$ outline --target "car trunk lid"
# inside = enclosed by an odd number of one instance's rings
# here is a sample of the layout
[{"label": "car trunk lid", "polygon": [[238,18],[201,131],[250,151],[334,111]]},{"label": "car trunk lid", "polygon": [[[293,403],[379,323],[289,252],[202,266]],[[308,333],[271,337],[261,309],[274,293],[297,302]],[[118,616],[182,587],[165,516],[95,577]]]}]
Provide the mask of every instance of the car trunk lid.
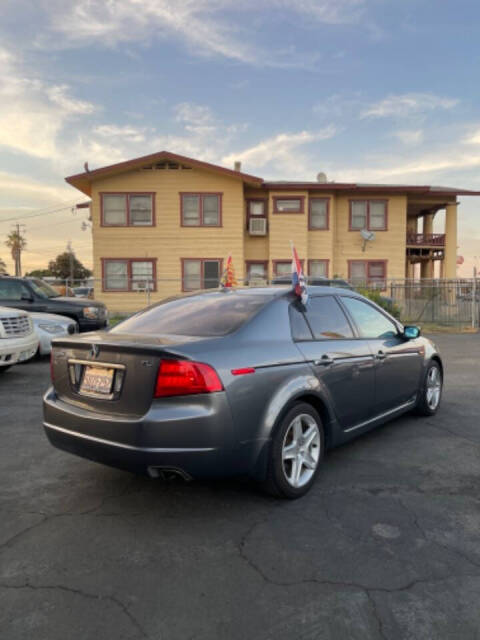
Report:
[{"label": "car trunk lid", "polygon": [[134,418],[145,414],[151,406],[158,369],[161,358],[187,358],[188,354],[183,347],[199,338],[167,336],[142,336],[125,334],[92,333],[80,337],[62,338],[54,340],[52,354],[52,372],[55,391],[61,400],[103,414],[128,416]]}]

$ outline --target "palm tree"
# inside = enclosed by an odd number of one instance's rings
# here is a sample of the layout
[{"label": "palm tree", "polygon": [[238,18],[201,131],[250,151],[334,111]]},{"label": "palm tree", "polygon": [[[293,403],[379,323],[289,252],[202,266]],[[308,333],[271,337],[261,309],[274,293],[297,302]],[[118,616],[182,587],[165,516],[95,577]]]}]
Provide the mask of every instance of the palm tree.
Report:
[{"label": "palm tree", "polygon": [[18,227],[16,229],[8,234],[7,239],[5,243],[8,248],[10,248],[12,257],[15,263],[15,276],[21,276],[21,252],[26,248],[27,244],[26,240],[21,233]]}]

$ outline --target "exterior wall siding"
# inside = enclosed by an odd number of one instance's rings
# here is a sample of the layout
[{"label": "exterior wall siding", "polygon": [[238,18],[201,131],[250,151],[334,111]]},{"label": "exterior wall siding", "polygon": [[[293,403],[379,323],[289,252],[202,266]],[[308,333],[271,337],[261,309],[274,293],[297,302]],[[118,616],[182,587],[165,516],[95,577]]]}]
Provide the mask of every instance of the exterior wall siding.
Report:
[{"label": "exterior wall siding", "polygon": [[[290,241],[293,242],[301,259],[305,259],[307,253],[308,239],[308,212],[307,207],[308,195],[308,191],[289,191],[289,193],[272,191],[269,194],[269,232],[268,236],[269,248],[269,277],[273,278],[273,260],[286,260],[291,259],[292,252],[291,251]],[[286,197],[300,196],[305,198],[305,204],[303,213],[273,213],[274,206],[273,201],[273,197]]]},{"label": "exterior wall siding", "polygon": [[[305,190],[267,190],[263,188],[245,188],[241,178],[198,169],[183,170],[136,170],[93,181],[92,187],[92,205],[94,276],[96,280],[96,297],[106,303],[111,311],[133,312],[146,305],[146,292],[103,292],[98,284],[102,276],[101,260],[107,258],[147,258],[156,260],[157,290],[149,294],[152,302],[181,292],[182,258],[208,258],[225,259],[231,253],[238,282],[245,278],[245,266],[248,261],[268,262],[268,276],[272,278],[274,261],[291,259],[290,240],[294,243],[307,273],[309,260],[328,260],[328,275],[348,278],[348,265],[350,260],[387,260],[387,278],[403,278],[405,273],[406,249],[407,195],[388,194],[388,196],[350,193],[322,192],[320,197],[328,199],[329,217],[328,230],[309,230],[309,197],[318,197],[318,193]],[[101,227],[100,192],[151,192],[155,194],[156,225],[152,227]],[[181,227],[180,196],[182,192],[199,192],[222,193],[222,227]],[[359,231],[349,231],[350,199],[377,199],[388,200],[388,227],[386,231],[377,231],[375,239],[362,250],[363,242]],[[267,236],[250,236],[248,232],[246,202],[250,198],[266,198],[268,227]],[[302,197],[304,201],[303,213],[274,213],[274,197]]]},{"label": "exterior wall siding", "polygon": [[[387,267],[387,278],[403,278],[405,273],[406,232],[407,214],[407,197],[403,195],[390,195],[386,198],[382,196],[365,194],[360,197],[346,194],[338,196],[336,202],[336,223],[337,227],[335,236],[333,261],[331,275],[337,275],[342,278],[348,278],[348,260],[388,260]],[[375,239],[365,244],[365,252],[363,248],[364,242],[359,231],[349,231],[350,205],[351,199],[362,200],[388,200],[387,207],[387,231],[375,231]]]},{"label": "exterior wall siding", "polygon": [[[102,277],[101,258],[157,258],[158,291],[151,293],[150,298],[152,302],[180,292],[182,272],[181,258],[225,258],[231,252],[238,278],[243,277],[244,254],[243,249],[243,184],[241,180],[200,170],[179,170],[135,171],[96,181],[93,185],[92,198],[94,276],[98,283]],[[145,191],[154,192],[156,196],[156,227],[102,227],[100,219],[100,194],[104,191]],[[180,192],[209,192],[222,193],[222,227],[182,227],[180,215]],[[104,302],[113,311],[135,311],[145,306],[146,293],[103,292],[97,285],[96,297]]]}]

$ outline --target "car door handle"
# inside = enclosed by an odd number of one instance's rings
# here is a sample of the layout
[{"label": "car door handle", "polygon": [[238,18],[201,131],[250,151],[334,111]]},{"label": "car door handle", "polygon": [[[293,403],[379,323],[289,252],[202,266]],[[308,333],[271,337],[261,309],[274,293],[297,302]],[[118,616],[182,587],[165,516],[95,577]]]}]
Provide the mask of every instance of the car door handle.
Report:
[{"label": "car door handle", "polygon": [[379,360],[384,360],[387,356],[387,355],[384,351],[380,350],[379,350],[375,356],[376,359]]},{"label": "car door handle", "polygon": [[312,363],[316,366],[323,366],[330,365],[334,363],[334,359],[327,355],[323,355],[321,359],[317,360],[316,360]]}]

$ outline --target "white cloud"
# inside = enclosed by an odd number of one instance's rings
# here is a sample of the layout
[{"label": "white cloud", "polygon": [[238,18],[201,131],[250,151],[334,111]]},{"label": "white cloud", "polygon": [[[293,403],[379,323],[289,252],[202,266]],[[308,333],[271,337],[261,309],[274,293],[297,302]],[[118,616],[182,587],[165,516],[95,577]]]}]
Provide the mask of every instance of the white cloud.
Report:
[{"label": "white cloud", "polygon": [[[30,204],[37,209],[39,203],[43,205],[48,203],[52,203],[56,204],[60,201],[69,201],[76,196],[70,187],[61,185],[57,186],[8,172],[0,171],[0,201],[3,205],[8,200],[15,196],[16,208],[30,208]],[[77,199],[81,200],[82,196],[79,195]]]},{"label": "white cloud", "polygon": [[474,145],[480,144],[480,129],[478,129],[475,131],[466,138],[463,142],[467,144],[476,144]]},{"label": "white cloud", "polygon": [[174,106],[175,118],[176,121],[183,124],[186,130],[197,135],[204,135],[213,134],[216,128],[215,119],[212,111],[208,106],[192,103],[184,102]]},{"label": "white cloud", "polygon": [[446,97],[437,96],[429,93],[405,93],[407,94],[390,95],[379,102],[372,104],[361,113],[361,118],[406,117],[414,114],[418,114],[437,109],[450,109],[458,104],[458,100]]},{"label": "white cloud", "polygon": [[48,85],[23,68],[21,62],[5,49],[0,49],[0,145],[18,152],[22,152],[34,157],[54,159],[57,155],[57,138],[65,124],[73,118],[92,113],[95,108],[93,104],[73,98],[69,94],[69,87],[65,85]]},{"label": "white cloud", "polygon": [[310,19],[316,20],[319,22],[329,24],[342,24],[355,22],[360,18],[364,11],[366,4],[366,0],[297,0],[293,3],[289,0],[277,0],[276,2],[272,2],[272,4],[283,10],[293,9],[297,12],[304,15]]},{"label": "white cloud", "polygon": [[90,168],[113,163],[165,149],[185,155],[216,163],[237,135],[246,130],[246,125],[241,123],[226,124],[207,106],[199,104],[183,102],[173,106],[173,119],[166,126],[175,122],[179,129],[178,133],[163,133],[153,127],[143,127],[106,123],[99,125],[76,136],[69,144],[69,156],[75,163],[72,171],[80,170],[84,161],[88,160]]},{"label": "white cloud", "polygon": [[299,152],[299,148],[311,143],[333,137],[336,132],[334,126],[329,126],[317,132],[305,131],[294,133],[282,133],[262,141],[256,145],[239,152],[228,154],[222,158],[222,162],[231,166],[237,160],[247,165],[244,169],[248,172],[250,168],[257,169],[267,167],[271,171],[277,171],[292,178],[305,177],[306,161]]},{"label": "white cloud", "polygon": [[103,138],[110,139],[120,139],[131,142],[144,142],[147,130],[147,128],[138,128],[127,125],[123,126],[119,126],[112,124],[106,124],[95,127],[92,132]]},{"label": "white cloud", "polygon": [[95,108],[93,104],[88,102],[75,99],[68,95],[69,87],[65,85],[46,87],[45,92],[51,102],[57,105],[63,113],[70,115],[81,114],[89,114],[94,112]]},{"label": "white cloud", "polygon": [[421,155],[412,160],[399,163],[392,163],[390,158],[377,159],[368,166],[364,165],[354,167],[337,169],[334,176],[337,181],[382,182],[386,181],[399,182],[403,180],[407,180],[412,183],[423,184],[430,182],[435,182],[440,174],[448,172],[448,175],[442,178],[442,182],[451,183],[451,173],[475,169],[480,166],[480,155],[462,153],[450,147],[441,153]]},{"label": "white cloud", "polygon": [[394,131],[392,135],[398,139],[402,143],[409,146],[414,146],[419,144],[423,141],[424,137],[424,132],[420,129],[415,130],[402,130]]},{"label": "white cloud", "polygon": [[210,124],[213,120],[213,114],[211,109],[207,106],[193,103],[184,102],[174,106],[175,118],[178,122],[182,122],[187,124],[202,125]]},{"label": "white cloud", "polygon": [[[336,25],[355,22],[361,15],[367,0],[299,0],[294,3],[284,0],[264,0],[260,3],[254,0],[245,0],[240,3],[235,0],[131,0],[110,0],[106,1],[84,0],[43,0],[42,6],[49,17],[53,29],[57,35],[54,46],[76,46],[95,41],[104,46],[114,46],[120,43],[147,43],[153,39],[169,37],[182,41],[196,55],[214,55],[253,65],[277,67],[311,67],[319,55],[311,52],[306,55],[300,53],[293,48],[277,49],[265,46],[262,34],[254,32],[255,18],[265,12],[274,12],[290,21]],[[248,12],[251,17],[249,27],[241,27],[237,15]],[[52,39],[43,35],[38,38],[45,46],[51,46]],[[58,42],[58,34],[63,41]]]}]

